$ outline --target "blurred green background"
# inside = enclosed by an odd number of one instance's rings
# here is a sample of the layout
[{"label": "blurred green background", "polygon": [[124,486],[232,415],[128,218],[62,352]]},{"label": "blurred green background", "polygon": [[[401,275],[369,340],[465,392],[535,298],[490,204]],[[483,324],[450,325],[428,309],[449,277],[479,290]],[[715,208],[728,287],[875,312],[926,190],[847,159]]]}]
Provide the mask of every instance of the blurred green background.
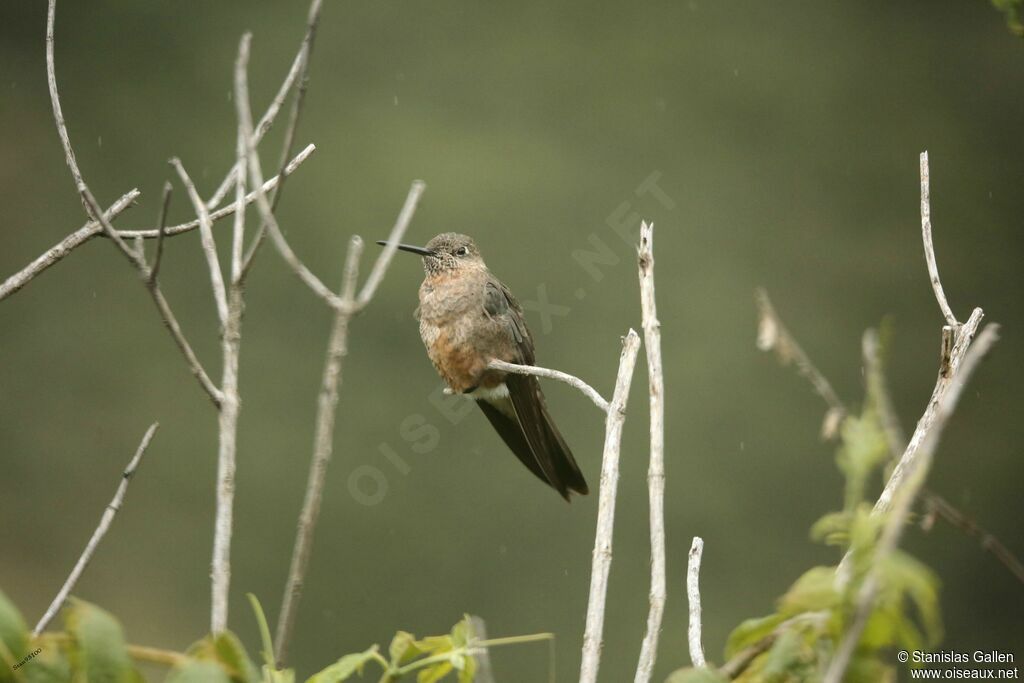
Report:
[{"label": "blurred green background", "polygon": [[[842,481],[818,432],[824,407],[803,380],[755,349],[754,287],[766,285],[781,315],[842,396],[856,406],[862,397],[860,333],[890,314],[895,328],[890,381],[907,429],[921,413],[934,382],[941,318],[928,283],[918,227],[918,153],[930,149],[937,256],[951,305],[962,320],[976,304],[1004,325],[1002,342],[976,376],[941,445],[931,485],[1022,554],[1022,367],[1020,266],[1024,207],[1024,46],[987,2],[520,2],[325,2],[299,142],[319,149],[287,186],[279,216],[297,253],[328,283],[338,282],[347,237],[384,238],[414,177],[429,183],[407,241],[454,229],[474,235],[493,269],[523,300],[558,304],[548,320],[530,311],[540,363],[575,373],[610,394],[621,334],[640,323],[633,249],[611,227],[635,212],[654,222],[667,389],[667,510],[669,593],[657,677],[686,663],[685,557],[693,534],[704,536],[705,644],[718,662],[726,633],[742,619],[771,611],[772,602],[806,568],[838,559],[807,537],[812,521],[841,505]],[[181,649],[207,629],[217,418],[172,345],[135,274],[109,244],[95,239],[0,306],[0,585],[33,621],[45,608],[83,547],[140,436],[155,418],[162,426],[111,533],[75,592],[121,616],[133,642]],[[404,628],[422,634],[445,632],[466,610],[484,616],[492,636],[555,631],[558,680],[572,680],[578,669],[597,502],[594,494],[567,505],[519,465],[476,411],[454,426],[430,400],[439,383],[424,354],[412,314],[421,273],[417,259],[398,256],[370,309],[353,323],[328,488],[292,653],[301,675]],[[230,165],[235,142],[231,71],[240,34],[254,31],[251,83],[258,116],[288,69],[302,34],[307,3],[185,2],[61,2],[57,24],[57,67],[66,118],[85,176],[104,205],[136,185],[144,194],[118,227],[152,226],[169,157],[179,156],[208,197]],[[315,404],[330,315],[268,248],[250,278],[242,350],[242,396],[230,623],[256,650],[255,627],[243,593],[255,592],[275,620],[310,457]],[[3,197],[0,277],[15,272],[84,221],[52,124],[44,71],[45,3],[21,1],[0,6],[0,185]],[[941,522],[929,533],[910,531],[906,544],[941,576],[947,650],[1006,650],[1024,657],[1024,588],[974,541]],[[646,619],[648,580],[645,370],[640,363],[626,427],[602,670],[604,681],[631,679]],[[162,271],[166,291],[211,375],[220,375],[215,315],[196,233],[169,241]],[[602,435],[602,415],[570,388],[547,383],[550,406],[596,491]],[[544,681],[549,658],[543,645],[494,652],[501,681]],[[417,454],[403,437],[402,421],[417,414],[441,432],[437,449]],[[572,257],[597,238],[618,257],[598,279]],[[349,486],[368,466],[384,476],[376,505],[361,504]],[[280,125],[263,145],[266,174],[277,165]],[[653,175],[670,202],[636,189]],[[179,186],[171,220],[192,215]]]}]

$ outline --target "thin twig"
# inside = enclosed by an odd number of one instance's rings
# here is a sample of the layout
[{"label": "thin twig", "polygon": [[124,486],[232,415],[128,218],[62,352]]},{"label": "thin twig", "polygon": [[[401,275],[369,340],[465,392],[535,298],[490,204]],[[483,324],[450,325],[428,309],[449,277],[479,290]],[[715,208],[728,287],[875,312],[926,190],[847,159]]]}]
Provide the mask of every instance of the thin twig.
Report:
[{"label": "thin twig", "polygon": [[65,158],[86,211],[93,220],[99,223],[103,231],[136,268],[156,304],[164,323],[185,357],[193,374],[217,407],[221,400],[220,391],[214,386],[182,332],[172,311],[156,281],[150,278],[150,270],[143,257],[126,244],[103,212],[86,184],[78,166],[62,113],[55,75],[54,48],[54,37],[56,0],[49,0],[46,39],[46,51],[48,86],[56,126],[65,154]]},{"label": "thin twig", "polygon": [[208,209],[199,194],[192,180],[178,158],[172,158],[169,163],[175,168],[181,180],[196,211],[199,221],[202,250],[208,266],[215,304],[219,319],[222,326],[226,324],[228,313],[227,295],[222,272],[212,231],[212,223]]},{"label": "thin twig", "polygon": [[548,378],[563,382],[580,391],[605,413],[609,412],[609,403],[595,389],[579,378],[561,371],[536,366],[515,364],[491,358],[487,368],[504,372]]},{"label": "thin twig", "polygon": [[938,271],[932,237],[932,229],[930,215],[930,185],[928,151],[920,153],[920,207],[922,234],[925,255],[930,281],[937,302],[948,325],[955,327],[960,325],[952,312],[946,298]]},{"label": "thin twig", "polygon": [[251,33],[247,33],[241,38],[235,72],[235,99],[240,124],[247,142],[248,168],[250,179],[256,190],[256,205],[276,247],[284,260],[305,284],[318,296],[333,308],[341,307],[342,301],[323,282],[304,265],[291,248],[280,229],[266,194],[262,191],[263,179],[258,153],[254,144],[252,134],[253,129],[248,87],[247,75],[251,38]]},{"label": "thin twig", "polygon": [[153,284],[157,279],[163,254],[166,231],[165,233],[166,220],[173,189],[173,187],[169,181],[165,181],[157,226],[159,233],[153,261],[150,271],[148,281]]},{"label": "thin twig", "polygon": [[[0,301],[19,290],[40,273],[61,260],[76,248],[101,232],[103,228],[97,221],[89,220],[85,225],[68,235],[57,244],[46,251],[21,270],[7,278],[0,286]],[[123,211],[133,206],[140,193],[137,189],[133,189],[119,199],[104,212],[106,219],[111,222]]]},{"label": "thin twig", "polygon": [[595,683],[599,668],[608,580],[612,556],[612,541],[619,470],[621,439],[630,385],[639,349],[640,338],[632,328],[623,341],[615,388],[606,418],[597,521],[592,562],[592,569],[579,683]]},{"label": "thin twig", "polygon": [[134,455],[124,470],[120,482],[113,498],[103,513],[98,525],[67,579],[46,611],[33,630],[33,636],[39,635],[63,606],[72,590],[92,558],[98,546],[108,531],[115,516],[123,503],[130,479],[135,472],[158,427],[158,423],[153,423],[145,433]]},{"label": "thin twig", "polygon": [[377,288],[383,279],[397,248],[409,225],[418,205],[420,199],[426,187],[425,182],[416,179],[412,184],[394,225],[388,237],[388,243],[378,257],[355,302],[357,308],[365,307],[372,298]]},{"label": "thin twig", "polygon": [[[59,262],[78,247],[98,236],[106,236],[103,225],[94,220],[89,220],[84,226],[68,235],[18,272],[8,277],[0,287],[0,301],[19,290],[40,273]],[[309,145],[293,159],[286,169],[286,173],[267,180],[264,184],[264,191],[269,192],[278,184],[282,177],[290,175],[315,151],[315,145]],[[108,221],[112,222],[120,213],[133,206],[140,193],[137,189],[133,189],[114,203],[104,214]],[[156,227],[149,229],[118,230],[117,235],[124,239],[159,239],[160,231]],[[165,236],[176,236],[196,229],[199,225],[198,219],[181,224],[167,227],[165,231]],[[236,205],[232,204],[210,214],[211,221],[216,222],[234,213]],[[250,191],[245,200],[247,205],[255,201],[256,193]]]},{"label": "thin twig", "polygon": [[[495,683],[495,679],[491,662],[489,655],[489,647],[480,647],[474,652],[473,656],[476,662],[476,669],[473,683]],[[487,641],[488,637],[485,621],[481,617],[474,615],[469,615],[469,619],[471,630],[471,639],[474,641]]]},{"label": "thin twig", "polygon": [[[264,193],[270,192],[278,185],[282,178],[292,175],[316,150],[315,145],[309,144],[295,156],[286,168],[284,173],[266,180],[262,187]],[[183,223],[166,227],[166,236],[175,236],[198,229],[201,223],[197,218]],[[132,238],[140,236],[146,239],[154,239],[158,237],[158,230],[154,228],[123,230],[117,232],[120,236],[126,238]],[[235,213],[237,205],[233,202],[228,205],[214,211],[209,215],[211,222],[215,223]],[[245,196],[245,205],[247,206],[255,202],[258,194],[256,190],[252,190]]]},{"label": "thin twig", "polygon": [[757,347],[763,351],[774,351],[782,364],[795,363],[799,374],[808,379],[817,393],[825,400],[829,407],[822,424],[822,438],[829,440],[837,434],[839,425],[846,414],[846,408],[826,378],[816,367],[779,318],[764,288],[758,288],[755,292],[759,313],[759,326],[757,340]]},{"label": "thin twig", "polygon": [[701,538],[694,536],[688,557],[687,580],[687,590],[689,609],[688,643],[691,660],[694,667],[703,667],[707,665],[703,650],[702,635],[701,598],[699,586],[699,577],[704,543]]},{"label": "thin twig", "polygon": [[915,458],[904,469],[904,483],[899,486],[874,553],[870,567],[858,591],[854,618],[839,644],[824,676],[823,683],[840,683],[873,609],[880,582],[880,567],[897,548],[913,503],[927,476],[939,439],[955,408],[964,388],[977,365],[998,338],[998,324],[989,324],[981,333],[974,344],[963,354],[959,369],[949,387],[938,400],[934,412],[934,418],[922,439]]},{"label": "thin twig", "polygon": [[242,129],[238,126],[236,141],[237,166],[244,171],[235,175],[235,211],[233,219],[231,258],[231,282],[233,286],[240,284],[243,280],[243,253],[245,229],[245,191],[247,180],[246,167],[246,145]]},{"label": "thin twig", "polygon": [[650,424],[650,447],[648,476],[651,559],[651,574],[647,628],[643,641],[634,683],[649,683],[653,672],[666,599],[666,578],[664,500],[665,478],[664,453],[664,383],[661,350],[660,323],[657,316],[655,293],[653,241],[653,224],[644,222],[641,226],[638,260],[643,328],[648,372]]},{"label": "thin twig", "polygon": [[997,537],[967,516],[941,496],[931,492],[925,491],[923,495],[925,501],[924,505],[927,515],[933,514],[939,516],[948,523],[961,530],[965,535],[977,539],[982,549],[992,554],[1019,582],[1024,583],[1024,563]]},{"label": "thin twig", "polygon": [[[278,91],[254,130],[254,140],[257,145],[270,129],[298,76],[303,64],[305,45],[303,44],[294,58],[287,74]],[[231,186],[235,183],[237,174],[241,166],[236,159],[235,165],[231,168],[214,194],[206,204],[212,211],[223,200]]]},{"label": "thin twig", "polygon": [[[308,86],[311,56],[322,4],[321,0],[312,0],[307,17],[306,33],[300,47],[299,56],[301,66],[298,78],[298,86],[294,97],[288,124],[285,130],[279,167],[284,168],[290,157]],[[265,223],[261,222],[248,252],[242,263],[240,277],[243,281],[264,239],[266,228]],[[270,199],[271,211],[276,213],[284,187],[286,176],[282,180],[275,189]],[[242,167],[243,162],[240,158],[238,167]],[[254,146],[259,143],[254,141]]]},{"label": "thin twig", "polygon": [[[342,377],[342,362],[347,353],[348,326],[352,316],[349,306],[335,310],[334,322],[327,350],[318,403],[313,453],[302,510],[300,514],[288,577],[280,611],[275,640],[275,658],[280,669],[285,663],[311,554],[315,528],[318,518],[326,474],[332,454],[338,392]],[[362,239],[353,235],[348,246],[340,297],[344,302],[351,302],[356,292],[359,262],[363,247]]]}]

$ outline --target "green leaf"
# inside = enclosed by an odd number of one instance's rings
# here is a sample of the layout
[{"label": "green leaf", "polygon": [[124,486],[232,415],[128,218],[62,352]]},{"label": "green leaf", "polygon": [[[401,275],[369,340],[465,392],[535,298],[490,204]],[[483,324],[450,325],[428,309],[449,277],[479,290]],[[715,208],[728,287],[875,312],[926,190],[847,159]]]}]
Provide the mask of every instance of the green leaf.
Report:
[{"label": "green leaf", "polygon": [[256,596],[252,593],[247,593],[247,597],[253,610],[257,623],[260,634],[262,646],[261,655],[266,666],[272,671],[276,670],[273,645],[268,624],[263,610]]},{"label": "green leaf", "polygon": [[329,666],[307,679],[306,683],[339,683],[348,679],[355,673],[361,673],[366,662],[377,659],[378,646],[374,645],[362,652],[345,655],[335,663]]},{"label": "green leaf", "polygon": [[815,522],[811,529],[810,534],[811,539],[815,541],[823,541],[829,545],[837,545],[842,546],[848,544],[850,523],[850,514],[844,511],[828,513]]},{"label": "green leaf", "polygon": [[939,580],[932,570],[908,554],[898,550],[891,554],[882,567],[882,579],[898,588],[901,593],[907,595],[916,607],[924,630],[928,645],[935,645],[941,640],[943,628],[938,600],[938,592]]},{"label": "green leaf", "polygon": [[835,567],[818,566],[809,570],[802,575],[779,601],[779,613],[787,617],[806,612],[829,609],[838,604],[838,597],[835,587]]},{"label": "green leaf", "polygon": [[215,662],[193,659],[189,659],[185,665],[173,668],[166,678],[164,683],[230,683],[231,679],[223,668]]},{"label": "green leaf", "polygon": [[200,660],[216,662],[222,666],[234,683],[254,683],[260,680],[260,676],[255,666],[249,658],[238,638],[233,633],[225,631],[216,635],[209,635],[191,646],[186,654]]},{"label": "green leaf", "polygon": [[762,674],[766,680],[785,680],[788,675],[797,675],[797,670],[803,665],[803,635],[795,629],[786,629],[777,639],[768,652],[763,665]]},{"label": "green leaf", "polygon": [[725,659],[729,660],[740,651],[761,641],[771,633],[786,618],[782,615],[775,614],[764,617],[748,619],[739,624],[729,635],[725,650]]},{"label": "green leaf", "polygon": [[477,668],[477,662],[473,656],[467,655],[464,659],[463,667],[459,670],[458,683],[473,683]]},{"label": "green leaf", "polygon": [[455,648],[465,647],[472,636],[472,626],[469,615],[464,615],[464,618],[455,624],[451,631],[451,639],[452,643]]},{"label": "green leaf", "polygon": [[0,673],[0,681],[9,680],[4,677],[7,673],[13,675],[13,668],[28,653],[28,629],[20,613],[13,604],[9,601],[4,593],[0,590],[0,666],[4,666]]},{"label": "green leaf", "polygon": [[454,669],[453,664],[449,661],[444,661],[428,667],[421,670],[417,676],[417,683],[437,683]]},{"label": "green leaf", "polygon": [[452,650],[454,646],[451,635],[443,636],[429,636],[414,642],[415,646],[425,653],[441,654]]},{"label": "green leaf", "polygon": [[728,679],[720,675],[718,672],[708,668],[701,668],[685,667],[672,672],[664,683],[728,683]]},{"label": "green leaf", "polygon": [[72,639],[70,658],[73,672],[90,683],[129,683],[137,678],[127,651],[121,626],[114,617],[92,604],[73,598],[64,618],[66,628]]},{"label": "green leaf", "polygon": [[419,647],[414,635],[404,631],[398,631],[392,640],[389,649],[389,654],[392,665],[398,666],[409,662],[425,653],[425,651]]}]

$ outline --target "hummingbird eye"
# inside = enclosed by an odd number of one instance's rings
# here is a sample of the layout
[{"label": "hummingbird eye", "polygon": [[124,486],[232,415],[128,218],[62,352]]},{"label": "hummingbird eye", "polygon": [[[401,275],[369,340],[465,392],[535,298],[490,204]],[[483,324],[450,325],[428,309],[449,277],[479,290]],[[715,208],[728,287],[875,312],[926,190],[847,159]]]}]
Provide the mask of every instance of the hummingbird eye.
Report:
[{"label": "hummingbird eye", "polygon": [[464,246],[460,246],[454,251],[454,255],[459,256],[466,256],[468,253],[468,248]]}]

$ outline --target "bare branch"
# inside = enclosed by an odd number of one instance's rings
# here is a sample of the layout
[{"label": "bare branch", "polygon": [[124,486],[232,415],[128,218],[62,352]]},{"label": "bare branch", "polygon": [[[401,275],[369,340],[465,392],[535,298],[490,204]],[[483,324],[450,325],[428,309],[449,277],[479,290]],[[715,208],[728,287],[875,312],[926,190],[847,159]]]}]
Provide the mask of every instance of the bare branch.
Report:
[{"label": "bare branch", "polygon": [[115,516],[123,503],[130,480],[135,472],[159,425],[154,422],[145,433],[134,455],[124,470],[121,480],[113,498],[102,514],[98,525],[67,579],[34,629],[33,636],[39,635],[46,627],[62,607],[93,556],[100,543],[108,531]]},{"label": "bare branch", "polygon": [[606,419],[597,522],[592,562],[592,570],[579,683],[595,683],[599,668],[606,598],[612,553],[612,540],[619,469],[621,440],[630,385],[639,349],[640,339],[636,332],[631,329],[623,342],[615,388]]},{"label": "bare branch", "polygon": [[638,260],[644,340],[648,370],[650,425],[650,447],[648,475],[651,558],[651,578],[647,627],[642,646],[634,683],[648,683],[653,673],[666,598],[666,574],[664,508],[665,471],[664,462],[664,386],[661,350],[660,323],[657,317],[654,274],[653,224],[642,222]]},{"label": "bare branch", "polygon": [[336,295],[314,274],[304,265],[291,248],[281,232],[269,202],[262,189],[263,183],[262,172],[258,154],[253,141],[253,131],[247,79],[247,71],[251,34],[247,33],[241,38],[235,72],[235,97],[239,120],[247,141],[248,169],[251,182],[257,189],[256,203],[265,224],[277,249],[288,265],[311,290],[333,308],[342,306],[342,300]]},{"label": "bare branch", "polygon": [[169,181],[165,181],[157,227],[159,233],[153,263],[150,270],[148,281],[152,284],[157,279],[162,258],[166,234],[165,230],[166,220],[173,189],[173,187]]},{"label": "bare branch", "polygon": [[[264,181],[262,188],[264,193],[272,191],[281,181],[282,177],[289,176],[316,151],[315,145],[309,144],[295,156],[286,168],[284,173]],[[196,219],[184,223],[166,227],[166,236],[175,236],[195,230],[200,226],[200,221]],[[155,239],[159,236],[159,231],[155,228],[125,230],[119,231],[119,235],[125,238],[132,238],[140,236],[146,239]],[[209,214],[211,222],[215,223],[235,213],[236,209],[235,202],[232,203]],[[255,202],[258,194],[256,190],[252,190],[245,196],[245,202],[247,206]]]},{"label": "bare branch", "polygon": [[156,281],[150,277],[151,272],[143,257],[126,244],[102,211],[85,182],[78,167],[61,110],[55,75],[54,50],[54,35],[56,0],[49,0],[48,9],[46,58],[49,90],[55,121],[68,164],[87,213],[95,221],[136,268],[145,283],[159,311],[163,321],[188,362],[190,368],[214,403],[219,406],[221,398],[220,392],[212,383],[182,332],[172,311]]},{"label": "bare branch", "polygon": [[689,554],[687,573],[687,590],[689,609],[688,643],[691,660],[694,667],[706,667],[707,663],[704,655],[702,641],[701,597],[699,586],[699,577],[704,543],[701,538],[694,536]]},{"label": "bare branch", "polygon": [[[342,377],[342,362],[347,353],[348,326],[352,316],[351,306],[335,309],[335,318],[327,350],[318,403],[315,432],[314,448],[302,510],[300,514],[292,558],[278,622],[275,640],[275,658],[279,667],[283,667],[286,660],[305,577],[311,555],[315,528],[318,518],[326,474],[332,454],[338,392]],[[351,303],[355,295],[359,263],[363,247],[361,237],[353,236],[349,242],[340,297],[343,302]]]},{"label": "bare branch", "polygon": [[[492,665],[490,660],[488,647],[482,647],[477,649],[474,655],[477,666],[474,678],[474,683],[495,683]],[[478,641],[487,641],[488,638],[485,621],[480,617],[475,615],[470,615],[469,618],[471,629],[471,639]]]},{"label": "bare branch", "polygon": [[930,215],[930,185],[928,151],[920,153],[920,207],[922,234],[926,261],[930,280],[936,300],[948,325],[955,327],[959,324],[948,304],[939,276],[932,237],[932,229]]},{"label": "bare branch", "polygon": [[[280,163],[281,168],[285,167],[290,157],[309,82],[310,61],[322,4],[321,0],[313,0],[308,11],[306,32],[300,48],[299,55],[301,66],[297,88],[290,113],[288,125],[285,131]],[[266,224],[261,222],[252,244],[243,262],[241,270],[241,280],[245,278],[259,249],[263,242],[266,232]],[[282,180],[275,189],[270,200],[271,211],[276,212],[285,183],[286,176],[282,176]],[[254,142],[254,147],[259,143]]]},{"label": "bare branch", "polygon": [[515,364],[491,358],[487,368],[504,372],[548,378],[563,382],[577,389],[590,399],[598,408],[607,413],[609,409],[609,404],[596,390],[582,380],[570,374],[557,370],[527,365]]},{"label": "bare branch", "polygon": [[[259,144],[265,134],[269,131],[287,96],[295,82],[303,65],[306,49],[305,51],[305,41],[297,53],[283,82],[268,108],[254,130],[255,144]],[[214,194],[207,203],[208,208],[213,209],[223,200],[231,186],[236,180],[236,175],[241,167],[236,159],[236,164],[231,168]]]},{"label": "bare branch", "polygon": [[197,213],[200,226],[201,245],[208,266],[215,303],[221,325],[225,325],[228,317],[226,290],[214,238],[212,232],[212,223],[209,212],[199,194],[192,180],[178,158],[171,158],[170,163],[176,170]]},{"label": "bare branch", "polygon": [[236,141],[237,167],[243,169],[241,173],[235,174],[235,211],[233,219],[231,258],[231,282],[233,286],[239,285],[243,280],[243,254],[245,227],[245,191],[247,179],[245,171],[247,167],[246,162],[247,157],[245,140],[241,125],[237,128]]},{"label": "bare branch", "polygon": [[[6,298],[23,287],[37,275],[60,261],[78,247],[98,236],[106,236],[102,225],[98,221],[90,220],[81,228],[70,234],[38,257],[19,272],[8,277],[0,287],[0,300]],[[281,178],[294,172],[315,150],[315,145],[309,145],[290,162],[284,174],[267,180],[264,184],[264,192],[269,192],[280,182]],[[123,196],[109,208],[104,215],[110,223],[121,213],[132,206],[141,193],[135,188]],[[160,232],[156,227],[151,229],[135,230],[121,230],[116,233],[123,239],[158,239]],[[199,226],[199,219],[166,228],[166,236],[173,236],[192,231]],[[216,222],[234,213],[236,208],[233,204],[210,214],[211,221]],[[256,193],[251,191],[246,197],[246,205],[255,201]]]},{"label": "bare branch", "polygon": [[884,508],[889,514],[876,548],[870,568],[858,592],[854,617],[826,670],[823,683],[840,683],[873,609],[880,583],[879,568],[898,546],[911,508],[926,478],[938,443],[945,426],[954,411],[962,391],[978,363],[998,338],[998,325],[990,324],[982,331],[977,340],[962,356],[959,371],[947,390],[937,400],[934,411],[934,417],[922,439],[915,458],[906,464],[902,461],[904,476],[897,488],[891,508]]},{"label": "bare branch", "polygon": [[[83,226],[63,239],[57,244],[42,254],[20,271],[8,277],[0,286],[0,301],[21,289],[36,276],[65,257],[73,250],[104,230],[98,222],[90,220]],[[115,202],[104,214],[105,218],[111,223],[121,212],[133,206],[140,193],[137,189],[133,189]]]},{"label": "bare branch", "polygon": [[365,307],[370,301],[383,278],[397,249],[397,245],[404,235],[414,214],[420,198],[426,186],[422,180],[417,180],[412,183],[404,204],[388,238],[388,243],[378,257],[355,303],[358,308]]},{"label": "bare branch", "polygon": [[774,351],[782,365],[794,362],[800,375],[808,379],[817,393],[825,400],[829,407],[822,424],[822,438],[830,439],[837,434],[838,427],[847,411],[841,400],[825,377],[816,367],[779,318],[764,288],[758,288],[755,292],[760,317],[757,344],[758,348],[763,351]]},{"label": "bare branch", "polygon": [[929,403],[917,425],[908,445],[874,507],[875,512],[885,512],[891,507],[893,498],[902,485],[908,471],[913,468],[915,459],[927,435],[933,428],[939,416],[939,408],[944,396],[954,385],[954,379],[966,354],[983,316],[981,308],[975,308],[970,317],[959,329],[950,360],[950,374],[944,375],[940,372]]},{"label": "bare branch", "polygon": [[966,535],[977,539],[982,549],[992,554],[1019,582],[1024,583],[1024,563],[997,537],[979,525],[940,495],[926,490],[923,494],[925,502],[926,518],[932,515],[936,515],[960,530]]}]

